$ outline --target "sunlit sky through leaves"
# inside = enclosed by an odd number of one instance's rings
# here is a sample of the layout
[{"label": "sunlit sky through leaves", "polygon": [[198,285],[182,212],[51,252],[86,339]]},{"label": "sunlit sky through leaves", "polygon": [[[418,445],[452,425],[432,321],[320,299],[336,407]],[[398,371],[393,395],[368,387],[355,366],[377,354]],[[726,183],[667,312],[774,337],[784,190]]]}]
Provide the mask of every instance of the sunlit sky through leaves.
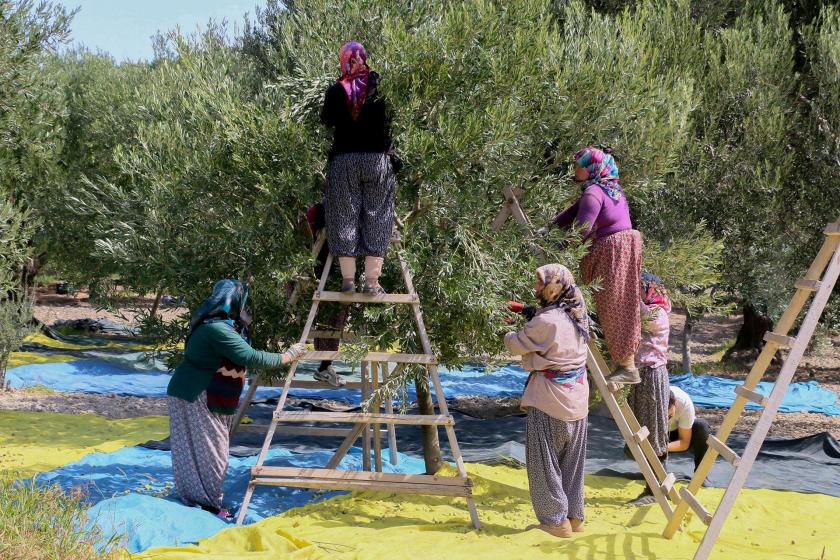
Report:
[{"label": "sunlit sky through leaves", "polygon": [[256,6],[265,6],[265,0],[54,0],[69,10],[80,8],[72,23],[71,45],[83,45],[94,51],[104,51],[110,54],[119,62],[127,60],[149,60],[153,54],[151,37],[158,31],[164,31],[178,27],[185,33],[204,27],[210,19],[228,22],[228,32],[231,36],[237,28],[241,30],[246,11],[253,18]]}]

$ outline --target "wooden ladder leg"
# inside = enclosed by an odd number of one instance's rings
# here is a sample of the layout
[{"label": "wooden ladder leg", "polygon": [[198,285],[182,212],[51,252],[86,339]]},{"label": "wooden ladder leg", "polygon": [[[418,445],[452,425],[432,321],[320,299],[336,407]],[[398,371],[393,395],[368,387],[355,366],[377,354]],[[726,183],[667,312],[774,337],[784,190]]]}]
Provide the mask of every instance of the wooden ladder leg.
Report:
[{"label": "wooden ladder leg", "polygon": [[[374,459],[375,471],[381,473],[383,469],[382,464],[381,429],[381,424],[375,423],[373,426],[373,437]],[[375,396],[379,388],[379,378],[383,364],[375,362],[371,364],[371,369],[372,391]],[[373,401],[373,412],[377,414],[381,413],[381,403],[379,397],[376,395]]]},{"label": "wooden ladder leg", "polygon": [[[371,434],[370,425],[365,424],[362,431],[363,464],[363,468],[366,472],[371,470]],[[367,401],[370,395],[369,392],[368,377],[369,363],[364,361],[361,364],[362,401],[363,405]]]},{"label": "wooden ladder leg", "polygon": [[[461,477],[467,478],[468,476],[453,425],[446,425],[446,432],[451,451],[459,473]],[[432,380],[441,414],[446,416],[450,415],[440,380],[437,365],[429,365],[427,370]],[[480,520],[478,516],[477,509],[473,498],[471,495],[466,498],[473,526],[477,529],[481,528]]]},{"label": "wooden ladder leg", "polygon": [[767,403],[751,435],[740,461],[719,505],[714,514],[707,530],[695,555],[695,560],[707,560],[727,518],[748,476],[792,379],[808,345],[840,273],[840,249],[834,254],[822,280],[821,285],[797,333],[796,340],[783,365]]},{"label": "wooden ladder leg", "polygon": [[[662,482],[667,478],[667,474],[659,458],[656,454],[649,440],[645,438],[638,444],[651,467],[658,482]],[[618,403],[620,409],[633,433],[639,433],[642,427],[638,421],[632,409],[626,401],[623,401]],[[679,502],[679,497],[676,489],[672,486],[668,491],[668,498],[675,503]]]},{"label": "wooden ladder leg", "polygon": [[[389,460],[392,466],[396,466],[399,461],[395,429],[395,424],[389,424],[387,428],[388,434]],[[385,412],[389,414],[394,414],[393,399],[389,396],[385,402]],[[383,363],[383,383],[387,384],[391,374],[390,375],[388,363]]]}]

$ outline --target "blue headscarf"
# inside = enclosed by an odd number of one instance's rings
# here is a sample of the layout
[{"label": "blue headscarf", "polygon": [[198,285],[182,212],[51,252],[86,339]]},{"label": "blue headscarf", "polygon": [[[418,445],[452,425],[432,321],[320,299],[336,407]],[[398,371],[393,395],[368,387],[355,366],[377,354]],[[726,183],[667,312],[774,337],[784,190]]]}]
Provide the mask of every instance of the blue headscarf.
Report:
[{"label": "blue headscarf", "polygon": [[190,320],[187,341],[194,332],[200,325],[215,322],[223,322],[229,325],[241,335],[246,341],[250,339],[247,328],[250,322],[250,316],[246,308],[249,289],[248,284],[238,280],[228,279],[222,279],[215,284],[211,295],[196,309]]},{"label": "blue headscarf", "polygon": [[622,192],[619,182],[619,172],[618,167],[612,155],[612,149],[600,146],[595,147],[591,146],[575,152],[574,159],[577,165],[587,171],[589,177],[582,185],[583,190],[594,184],[598,184],[610,198],[616,201],[620,199]]}]

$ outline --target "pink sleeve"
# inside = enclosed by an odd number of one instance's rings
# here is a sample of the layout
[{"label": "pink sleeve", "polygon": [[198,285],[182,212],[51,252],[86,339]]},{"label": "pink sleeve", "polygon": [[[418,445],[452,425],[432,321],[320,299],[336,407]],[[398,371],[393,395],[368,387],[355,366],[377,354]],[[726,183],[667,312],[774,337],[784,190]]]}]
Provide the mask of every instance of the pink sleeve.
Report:
[{"label": "pink sleeve", "polygon": [[507,350],[517,355],[520,355],[532,352],[543,352],[548,349],[553,338],[553,330],[551,325],[547,323],[538,316],[527,323],[523,329],[517,332],[510,332],[506,334],[504,341]]},{"label": "pink sleeve", "polygon": [[603,199],[601,188],[593,185],[586,190],[579,200],[579,207],[575,223],[576,227],[584,227],[582,234],[583,239],[588,238],[592,231],[594,225],[603,205]]}]

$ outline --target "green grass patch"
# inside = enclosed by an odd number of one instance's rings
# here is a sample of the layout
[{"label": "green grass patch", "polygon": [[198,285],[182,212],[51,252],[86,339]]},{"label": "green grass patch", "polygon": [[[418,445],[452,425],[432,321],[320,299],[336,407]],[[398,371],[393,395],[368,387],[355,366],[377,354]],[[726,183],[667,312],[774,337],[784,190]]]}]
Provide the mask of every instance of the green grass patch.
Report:
[{"label": "green grass patch", "polygon": [[[86,520],[85,508],[80,495],[68,495],[58,486],[45,487],[32,484],[27,485],[11,482],[0,482],[0,558],[7,560],[108,560],[120,558],[119,546],[123,541],[122,535],[104,536],[95,530],[85,531]],[[101,543],[103,551],[96,551],[93,543]]]}]

